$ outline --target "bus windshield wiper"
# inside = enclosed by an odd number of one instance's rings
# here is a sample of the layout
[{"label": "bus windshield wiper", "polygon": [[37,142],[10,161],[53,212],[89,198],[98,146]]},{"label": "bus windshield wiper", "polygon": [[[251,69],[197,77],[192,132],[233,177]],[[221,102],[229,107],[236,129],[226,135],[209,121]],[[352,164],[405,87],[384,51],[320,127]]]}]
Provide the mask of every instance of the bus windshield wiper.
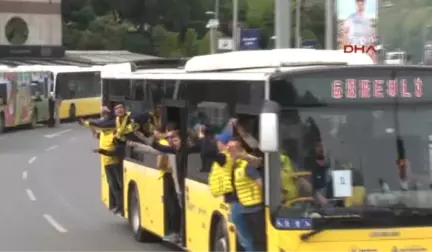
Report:
[{"label": "bus windshield wiper", "polygon": [[360,216],[356,217],[352,216],[353,217],[339,217],[333,216],[335,217],[323,217],[326,218],[326,222],[320,225],[320,227],[312,230],[312,231],[305,233],[304,233],[300,235],[300,239],[303,241],[307,241],[308,240],[312,237],[334,226],[334,225],[346,223],[351,223],[355,222],[356,223],[360,222],[363,223],[364,221]]},{"label": "bus windshield wiper", "polygon": [[330,212],[324,211],[331,214],[323,214],[321,218],[326,219],[326,222],[320,225],[320,227],[313,230],[307,233],[300,234],[300,238],[302,241],[306,241],[317,234],[329,229],[336,225],[354,223],[360,223],[362,224],[368,221],[392,222],[394,217],[408,217],[415,216],[428,217],[432,217],[432,209],[422,208],[411,208],[403,206],[366,206],[358,208],[336,209],[330,209],[329,208]]}]

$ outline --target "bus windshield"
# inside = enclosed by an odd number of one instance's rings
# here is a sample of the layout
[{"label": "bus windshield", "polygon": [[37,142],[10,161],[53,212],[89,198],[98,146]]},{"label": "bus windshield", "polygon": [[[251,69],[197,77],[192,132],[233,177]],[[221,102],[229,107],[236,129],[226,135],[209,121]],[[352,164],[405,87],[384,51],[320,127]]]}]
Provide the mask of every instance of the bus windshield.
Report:
[{"label": "bus windshield", "polygon": [[[294,218],[309,216],[358,218],[357,226],[376,226],[426,225],[411,212],[398,215],[386,214],[389,209],[415,209],[432,213],[432,195],[430,190],[432,182],[432,106],[424,98],[431,95],[426,87],[415,86],[416,80],[426,81],[431,77],[415,75],[391,79],[369,73],[368,77],[329,76],[313,83],[310,78],[294,79],[293,83],[284,83],[297,93],[293,99],[300,105],[284,106],[280,118],[281,155],[290,162],[282,162],[281,171],[273,176],[280,176],[284,202],[275,217]],[[373,83],[384,82],[383,95],[361,98],[361,85],[370,80],[372,93],[375,88]],[[399,88],[394,92],[387,86],[389,81],[399,87],[406,82],[406,93],[410,92],[410,97],[404,97]],[[358,90],[357,98],[347,98],[350,83],[354,83],[351,96]],[[272,90],[274,98],[283,99],[280,90]],[[377,216],[385,216],[390,219],[384,223],[376,221]],[[339,82],[344,83],[336,93],[334,84]],[[343,227],[348,227],[354,223],[338,222]],[[373,214],[365,214],[365,209],[370,210]],[[326,88],[330,88],[326,94],[321,92]],[[370,217],[373,221],[363,221]],[[369,89],[364,84],[363,89]]]}]

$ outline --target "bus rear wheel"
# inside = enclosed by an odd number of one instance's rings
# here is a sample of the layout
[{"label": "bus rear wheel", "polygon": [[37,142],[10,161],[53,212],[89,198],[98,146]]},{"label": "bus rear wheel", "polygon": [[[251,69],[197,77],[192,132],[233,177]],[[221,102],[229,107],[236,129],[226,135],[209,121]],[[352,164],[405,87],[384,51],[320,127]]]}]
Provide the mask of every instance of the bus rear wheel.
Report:
[{"label": "bus rear wheel", "polygon": [[211,251],[215,252],[217,251],[224,252],[228,252],[229,250],[229,245],[227,232],[224,223],[222,219],[217,225],[214,234]]},{"label": "bus rear wheel", "polygon": [[135,187],[130,190],[128,200],[128,217],[129,223],[133,232],[135,240],[139,242],[143,242],[156,241],[156,236],[155,236],[147,231],[141,227],[141,221],[140,202],[138,189]]}]

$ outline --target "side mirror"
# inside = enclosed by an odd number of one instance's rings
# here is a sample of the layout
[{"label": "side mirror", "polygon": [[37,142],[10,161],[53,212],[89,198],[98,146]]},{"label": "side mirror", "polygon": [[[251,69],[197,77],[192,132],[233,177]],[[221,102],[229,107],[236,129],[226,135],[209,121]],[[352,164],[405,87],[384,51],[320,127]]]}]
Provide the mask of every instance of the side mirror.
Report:
[{"label": "side mirror", "polygon": [[267,100],[263,105],[262,110],[259,116],[259,120],[260,128],[259,127],[260,150],[264,152],[275,152],[279,151],[279,105],[275,102]]}]

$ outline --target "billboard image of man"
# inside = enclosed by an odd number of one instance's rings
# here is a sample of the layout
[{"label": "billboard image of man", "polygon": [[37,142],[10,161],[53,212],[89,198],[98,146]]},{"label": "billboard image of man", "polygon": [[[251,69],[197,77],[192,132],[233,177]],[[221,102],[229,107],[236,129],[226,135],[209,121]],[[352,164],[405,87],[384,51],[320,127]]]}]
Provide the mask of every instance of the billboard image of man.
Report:
[{"label": "billboard image of man", "polygon": [[[342,49],[345,45],[360,46],[366,46],[374,45],[376,41],[375,24],[377,9],[377,0],[337,0],[337,13],[339,29],[338,32],[338,36],[339,48]],[[376,54],[370,50],[368,52],[372,59],[376,62]]]}]

